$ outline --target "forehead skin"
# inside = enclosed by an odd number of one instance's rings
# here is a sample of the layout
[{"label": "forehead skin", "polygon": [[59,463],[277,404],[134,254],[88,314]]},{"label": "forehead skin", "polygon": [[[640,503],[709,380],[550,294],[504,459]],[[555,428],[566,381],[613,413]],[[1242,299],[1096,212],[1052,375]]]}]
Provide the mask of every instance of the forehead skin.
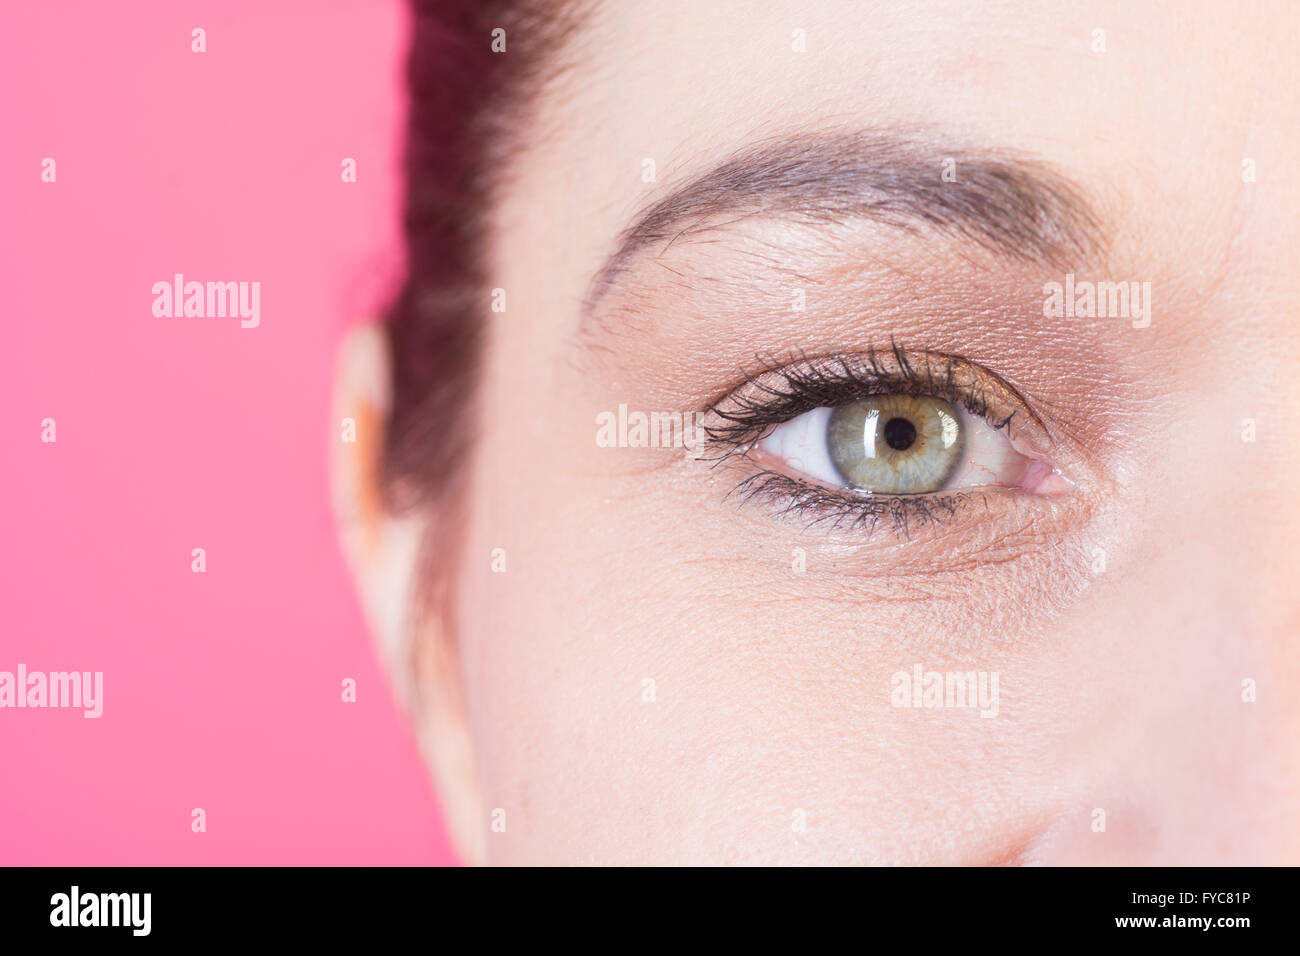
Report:
[{"label": "forehead skin", "polygon": [[[581,31],[518,141],[496,213],[491,285],[507,290],[508,311],[492,315],[455,613],[485,810],[505,809],[508,829],[486,834],[488,859],[500,862],[1295,862],[1299,851],[1297,662],[1300,439],[1296,381],[1300,368],[1300,209],[1297,15],[1288,5],[1128,4],[689,3],[605,4]],[[1067,520],[1025,521],[997,540],[965,527],[933,543],[829,536],[723,500],[735,480],[673,457],[595,445],[595,415],[623,404],[641,410],[695,410],[737,386],[755,353],[878,347],[895,336],[909,345],[971,356],[1010,381],[1056,427],[1081,488]],[[1152,326],[1133,330],[1125,320],[1045,322],[1041,285],[1061,273],[1011,265],[937,236],[756,221],[697,235],[640,258],[582,333],[582,303],[622,232],[650,205],[749,144],[813,132],[918,129],[935,143],[936,176],[947,144],[1041,161],[1086,192],[1110,244],[1109,272],[1079,277],[1152,283]],[[890,706],[891,674],[923,669],[998,673],[999,716]],[[787,311],[794,276],[810,291],[806,314]],[[489,571],[491,549],[507,549],[507,573]],[[806,550],[807,572],[792,573],[793,549]],[[1259,687],[1255,703],[1241,700],[1246,679]],[[1242,441],[1243,419],[1255,422],[1256,442]]]}]

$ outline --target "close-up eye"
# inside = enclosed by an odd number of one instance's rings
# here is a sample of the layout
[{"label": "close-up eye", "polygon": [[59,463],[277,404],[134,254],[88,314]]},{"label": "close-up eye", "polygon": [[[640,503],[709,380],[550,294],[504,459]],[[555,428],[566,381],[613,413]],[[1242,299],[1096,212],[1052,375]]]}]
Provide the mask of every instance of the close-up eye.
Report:
[{"label": "close-up eye", "polygon": [[983,499],[1000,490],[1055,498],[1073,486],[1053,460],[1056,450],[1044,424],[1015,389],[987,369],[959,357],[928,352],[909,352],[897,344],[886,350],[784,362],[769,359],[758,373],[748,373],[744,384],[711,408],[707,432],[711,443],[724,449],[718,459],[742,459],[757,469],[737,489],[744,499],[759,495],[777,504],[783,513],[864,520],[870,523],[885,513],[906,527],[908,512],[927,518],[954,511],[975,492]]},{"label": "close-up eye", "polygon": [[1032,473],[1030,460],[1016,451],[1007,436],[985,420],[937,396],[891,393],[871,395],[834,407],[819,407],[773,427],[757,446],[761,456],[820,483],[869,494],[918,495],[959,488],[1016,486]]}]

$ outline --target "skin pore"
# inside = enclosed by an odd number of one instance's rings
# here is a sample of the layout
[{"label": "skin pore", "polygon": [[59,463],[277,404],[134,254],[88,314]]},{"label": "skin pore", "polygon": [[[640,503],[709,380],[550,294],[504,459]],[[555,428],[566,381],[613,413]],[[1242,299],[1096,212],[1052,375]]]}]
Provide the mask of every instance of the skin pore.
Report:
[{"label": "skin pore", "polygon": [[[1300,480],[1300,184],[1288,165],[1300,146],[1296,12],[1287,5],[1163,4],[761,3],[604,4],[587,16],[516,137],[492,216],[483,358],[460,489],[439,512],[387,513],[376,490],[378,439],[340,448],[334,471],[343,537],[371,622],[435,776],[453,837],[470,863],[946,863],[1280,864],[1300,859],[1299,699],[1300,519],[1290,504]],[[998,487],[937,507],[907,502],[861,522],[862,497],[817,485],[818,512],[790,508],[779,481],[766,496],[731,493],[767,465],[742,443],[693,455],[679,448],[608,447],[595,440],[602,412],[701,412],[714,437],[752,380],[823,358],[865,365],[873,353],[899,388],[899,363],[953,355],[978,369],[955,400],[1013,411],[1007,439],[1069,483],[1056,495]],[[384,423],[388,361],[373,327],[350,338],[340,367],[338,407],[372,432]],[[1046,284],[1075,280],[1150,283],[1149,326],[1118,316],[1045,315]],[[898,705],[896,675],[924,672],[997,674],[998,710]],[[506,290],[506,311],[490,312],[491,288]]]}]

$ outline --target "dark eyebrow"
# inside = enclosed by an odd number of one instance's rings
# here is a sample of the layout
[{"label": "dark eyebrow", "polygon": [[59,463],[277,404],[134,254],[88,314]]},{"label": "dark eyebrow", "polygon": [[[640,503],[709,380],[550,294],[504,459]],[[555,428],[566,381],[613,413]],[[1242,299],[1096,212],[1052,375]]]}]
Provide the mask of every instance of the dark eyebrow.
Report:
[{"label": "dark eyebrow", "polygon": [[[965,240],[1011,259],[1064,268],[1104,256],[1105,246],[1100,220],[1081,189],[1040,161],[984,151],[960,150],[930,137],[876,131],[828,136],[808,136],[764,142],[742,150],[654,203],[621,234],[616,248],[595,277],[583,308],[586,313],[641,253],[750,217],[779,217],[810,224],[835,223],[861,217],[914,234],[924,229]],[[943,180],[947,160],[952,160],[953,181]]]}]

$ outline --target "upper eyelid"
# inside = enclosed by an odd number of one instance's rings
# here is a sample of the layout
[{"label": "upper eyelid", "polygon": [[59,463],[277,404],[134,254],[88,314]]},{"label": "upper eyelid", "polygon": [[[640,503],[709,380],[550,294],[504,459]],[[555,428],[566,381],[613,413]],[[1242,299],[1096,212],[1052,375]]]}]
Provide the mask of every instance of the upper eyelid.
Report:
[{"label": "upper eyelid", "polygon": [[956,402],[997,427],[1009,427],[1009,434],[1028,440],[1039,452],[1049,451],[1054,443],[1050,430],[1023,396],[1000,376],[960,356],[928,351],[910,352],[896,341],[886,350],[869,348],[864,352],[848,352],[811,358],[803,353],[784,362],[759,358],[764,367],[757,375],[746,372],[744,383],[708,406],[705,430],[710,439],[722,444],[741,444],[756,439],[764,427],[781,423],[801,413],[829,403],[826,399],[850,400],[854,396],[892,391],[936,395]]}]

